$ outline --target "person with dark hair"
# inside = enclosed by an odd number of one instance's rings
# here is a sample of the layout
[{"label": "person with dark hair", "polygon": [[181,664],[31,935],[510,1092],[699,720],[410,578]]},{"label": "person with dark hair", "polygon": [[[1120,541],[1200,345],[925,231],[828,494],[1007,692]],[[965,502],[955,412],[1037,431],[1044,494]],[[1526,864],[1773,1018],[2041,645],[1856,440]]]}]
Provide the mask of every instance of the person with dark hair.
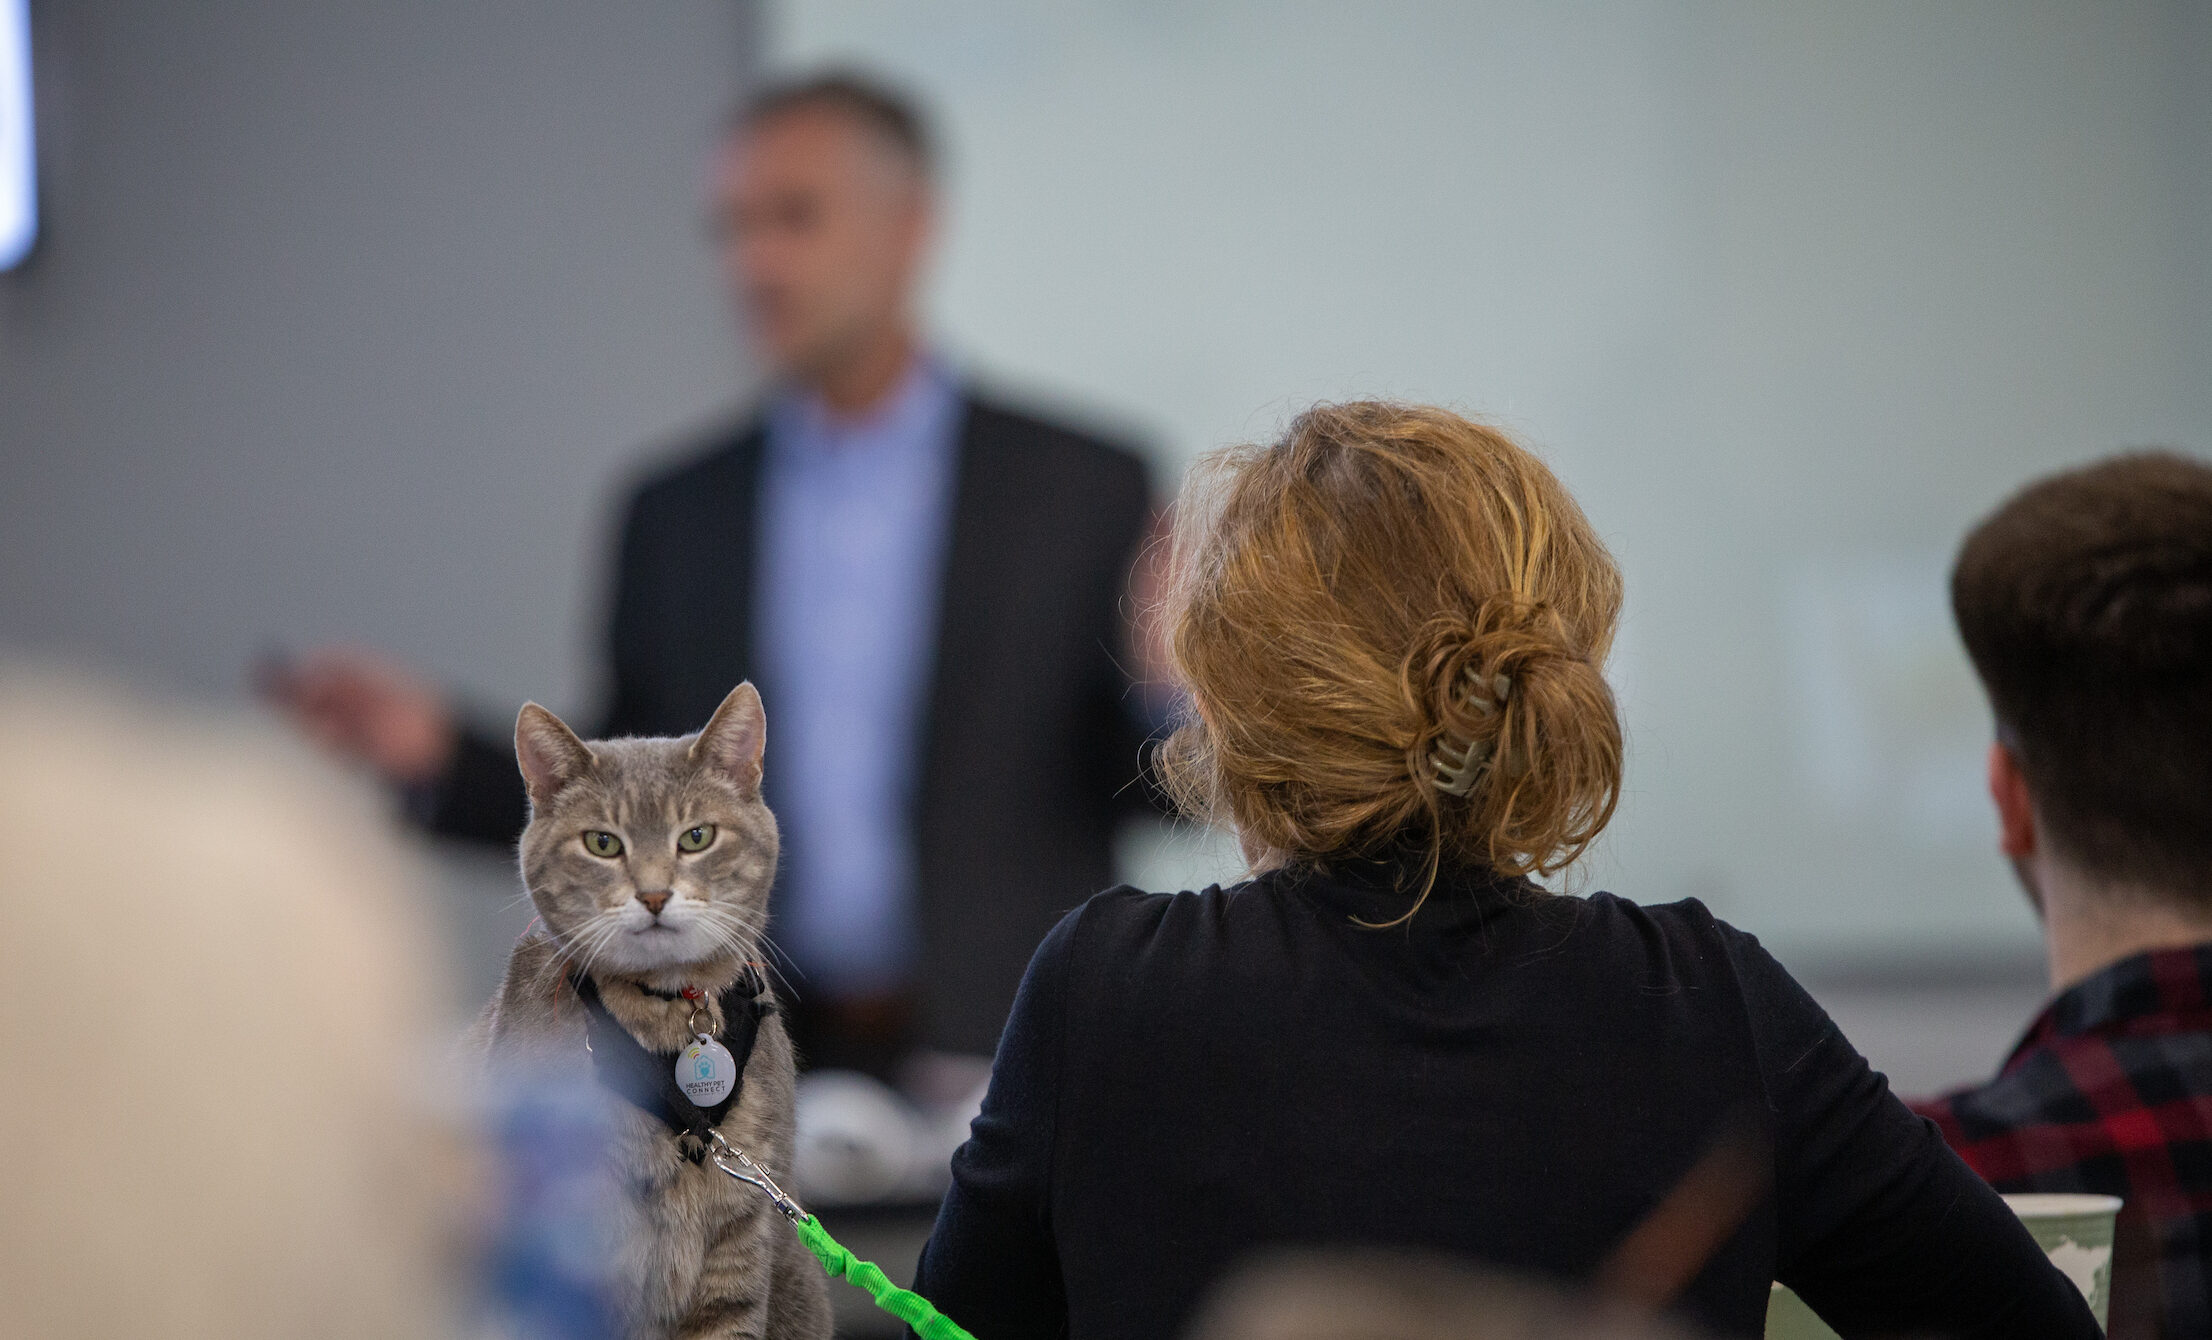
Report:
[{"label": "person with dark hair", "polygon": [[2053,998],[1991,1082],[1919,1105],[1972,1167],[2003,1192],[2089,1192],[2124,1198],[2111,1284],[2112,1336],[2212,1336],[2212,466],[2174,453],[2130,454],[2042,480],[2021,491],[1969,535],[1952,576],[1956,623],[1995,712],[1987,779],[2000,821],[2000,843],[2043,923]]},{"label": "person with dark hair", "polygon": [[[767,796],[782,823],[785,861],[773,899],[775,941],[789,957],[793,1032],[808,1063],[888,1072],[916,1046],[976,1054],[991,1050],[1029,953],[1060,912],[1110,881],[1112,833],[1124,811],[1146,804],[1139,755],[1147,730],[1126,678],[1125,581],[1153,514],[1145,467],[1128,449],[999,402],[927,346],[915,300],[935,221],[934,146],[921,116],[903,96],[860,75],[832,73],[772,84],[733,112],[716,165],[715,219],[724,271],[770,382],[764,405],[635,489],[621,530],[607,643],[613,690],[596,735],[676,735],[699,729],[734,682],[758,683],[775,724]],[[364,651],[322,651],[273,679],[270,692],[309,732],[364,760],[409,792],[425,824],[438,833],[511,844],[526,819],[523,788],[505,739],[466,728],[439,688]]]},{"label": "person with dark hair", "polygon": [[924,117],[909,98],[872,78],[842,69],[772,81],[737,106],[726,120],[726,131],[737,134],[747,133],[793,112],[822,111],[841,116],[879,136],[919,176],[927,180],[936,176],[937,160],[934,138]]}]

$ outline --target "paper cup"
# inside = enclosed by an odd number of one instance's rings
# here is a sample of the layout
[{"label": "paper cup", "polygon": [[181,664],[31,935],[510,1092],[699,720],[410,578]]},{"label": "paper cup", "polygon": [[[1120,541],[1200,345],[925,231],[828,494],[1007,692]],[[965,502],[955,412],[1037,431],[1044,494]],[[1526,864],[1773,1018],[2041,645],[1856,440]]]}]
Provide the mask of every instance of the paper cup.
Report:
[{"label": "paper cup", "polygon": [[[2056,1267],[2073,1282],[2090,1305],[2100,1325],[2107,1322],[2115,1218],[2123,1202],[2117,1197],[2086,1194],[2016,1194],[2003,1197]],[[1772,1285],[1765,1334],[1768,1340],[1837,1340],[1837,1334],[1791,1291],[1779,1283]]]},{"label": "paper cup", "polygon": [[2089,1304],[2101,1326],[2107,1319],[2116,1216],[2123,1203],[2120,1198],[2094,1194],[2010,1194],[2003,1197],[2054,1264],[2075,1284]]},{"label": "paper cup", "polygon": [[1836,1332],[1820,1319],[1816,1313],[1787,1287],[1777,1282],[1772,1285],[1764,1335],[1770,1340],[1840,1340]]}]

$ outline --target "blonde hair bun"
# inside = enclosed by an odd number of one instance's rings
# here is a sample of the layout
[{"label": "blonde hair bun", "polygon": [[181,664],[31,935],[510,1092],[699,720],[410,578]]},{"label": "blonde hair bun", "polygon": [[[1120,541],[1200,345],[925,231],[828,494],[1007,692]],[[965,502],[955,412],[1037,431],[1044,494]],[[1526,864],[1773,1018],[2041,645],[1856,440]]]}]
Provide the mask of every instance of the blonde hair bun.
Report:
[{"label": "blonde hair bun", "polygon": [[1173,579],[1165,609],[1172,660],[1191,695],[1192,712],[1162,754],[1167,783],[1188,807],[1289,858],[1320,861],[1424,842],[1438,861],[1483,865],[1503,875],[1550,874],[1573,862],[1605,826],[1618,799],[1622,743],[1614,699],[1601,671],[1622,600],[1618,569],[1571,497],[1541,461],[1497,430],[1436,408],[1358,402],[1318,407],[1299,416],[1277,443],[1218,452],[1195,467],[1178,516]]}]

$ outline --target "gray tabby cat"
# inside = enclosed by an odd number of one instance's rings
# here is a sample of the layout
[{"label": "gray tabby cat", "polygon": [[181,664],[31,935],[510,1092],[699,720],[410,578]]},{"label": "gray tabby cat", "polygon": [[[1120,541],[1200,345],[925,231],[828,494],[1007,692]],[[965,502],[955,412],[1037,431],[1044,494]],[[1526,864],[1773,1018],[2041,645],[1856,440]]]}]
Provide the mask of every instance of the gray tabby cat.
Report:
[{"label": "gray tabby cat", "polygon": [[[503,984],[476,1026],[491,1064],[591,1076],[584,1008],[568,978],[587,971],[610,1015],[649,1051],[672,1056],[690,1040],[688,986],[702,989],[703,1030],[719,1037],[723,1024],[717,996],[758,960],[778,848],[777,824],[759,794],[766,723],[759,695],[748,682],[732,691],[697,736],[581,742],[556,716],[533,703],[523,706],[516,725],[516,752],[531,800],[531,820],[520,841],[521,870],[544,927],[516,944]],[[644,1340],[744,1337],[809,1340],[831,1334],[825,1276],[765,1196],[706,1162],[690,1162],[667,1124],[620,1101],[617,1174],[626,1186],[624,1242],[615,1271],[631,1336]],[[788,1180],[794,1142],[794,1059],[781,1019],[763,1018],[737,1097],[716,1129],[781,1180]]]}]

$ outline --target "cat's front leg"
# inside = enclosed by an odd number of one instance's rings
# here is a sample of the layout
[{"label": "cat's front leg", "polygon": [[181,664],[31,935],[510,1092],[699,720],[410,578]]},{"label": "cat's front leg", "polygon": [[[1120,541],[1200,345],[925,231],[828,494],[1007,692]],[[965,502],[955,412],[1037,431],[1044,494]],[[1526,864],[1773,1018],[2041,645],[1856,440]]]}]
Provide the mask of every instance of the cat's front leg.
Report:
[{"label": "cat's front leg", "polygon": [[766,1318],[765,1300],[756,1295],[713,1299],[697,1304],[670,1333],[673,1340],[762,1340]]},{"label": "cat's front leg", "polygon": [[709,1245],[689,1307],[671,1331],[671,1340],[762,1340],[767,1330],[777,1244],[773,1234],[791,1232],[781,1219],[763,1209],[729,1221]]},{"label": "cat's front leg", "polygon": [[827,1280],[820,1265],[794,1232],[786,1232],[775,1244],[771,1303],[765,1340],[829,1340],[833,1330],[833,1315]]}]

